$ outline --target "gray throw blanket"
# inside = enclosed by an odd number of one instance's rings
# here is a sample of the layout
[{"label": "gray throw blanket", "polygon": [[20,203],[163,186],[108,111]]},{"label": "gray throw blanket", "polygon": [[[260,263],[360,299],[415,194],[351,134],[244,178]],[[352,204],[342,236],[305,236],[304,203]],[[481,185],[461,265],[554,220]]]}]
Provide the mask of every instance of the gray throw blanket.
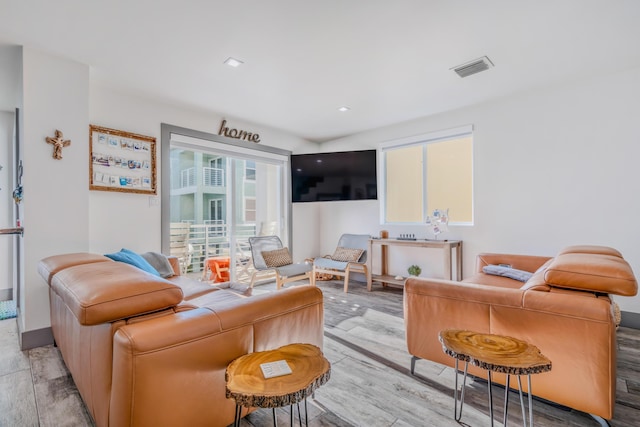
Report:
[{"label": "gray throw blanket", "polygon": [[140,255],[149,263],[156,269],[162,278],[166,278],[171,277],[175,275],[174,271],[170,263],[165,255],[160,253],[154,252],[147,252]]},{"label": "gray throw blanket", "polygon": [[525,282],[529,280],[533,274],[533,273],[508,267],[496,265],[489,265],[482,268],[485,274],[497,275],[506,277],[520,281]]}]

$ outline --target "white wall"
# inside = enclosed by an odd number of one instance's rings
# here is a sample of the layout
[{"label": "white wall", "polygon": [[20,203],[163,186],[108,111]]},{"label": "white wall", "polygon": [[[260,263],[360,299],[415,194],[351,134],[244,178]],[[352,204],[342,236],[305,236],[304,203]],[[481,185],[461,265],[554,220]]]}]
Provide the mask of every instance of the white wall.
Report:
[{"label": "white wall", "polygon": [[[621,251],[636,273],[640,276],[640,245],[636,242],[639,235],[640,193],[640,143],[637,123],[640,116],[640,68],[584,81],[573,82],[372,131],[323,144],[323,152],[376,147],[384,141],[470,124],[474,124],[474,175],[475,225],[470,227],[451,227],[445,238],[464,240],[464,275],[472,274],[476,255],[481,251],[552,255],[565,246],[575,244],[600,244],[614,247]],[[321,246],[324,252],[335,245],[336,238],[341,232],[365,230],[374,235],[381,229],[389,229],[392,236],[404,232],[426,237],[425,227],[380,226],[378,216],[378,202],[373,202],[365,209],[359,205],[346,202],[342,204],[323,204],[320,225]],[[406,253],[392,259],[392,273],[401,274],[417,255]],[[640,314],[640,296],[632,298],[615,297],[623,310]],[[423,271],[441,272],[441,258],[435,257],[422,260]]]},{"label": "white wall", "polygon": [[[127,94],[94,83],[91,87],[90,110],[90,119],[92,124],[155,137],[157,142],[158,199],[161,192],[161,158],[160,154],[161,134],[161,123],[165,123],[209,133],[217,134],[223,117],[227,119],[227,126],[243,129],[260,134],[261,144],[289,150],[296,152],[317,149],[317,145],[279,130],[216,114],[188,109]],[[90,191],[90,252],[103,253],[120,250],[124,246],[136,251],[161,250],[161,205],[151,205],[149,196],[137,194]],[[317,240],[316,235],[306,238],[307,233],[303,227],[301,234],[294,231],[294,239],[301,239],[308,243]],[[298,210],[294,210],[293,215],[294,224],[300,221]],[[294,243],[294,257],[302,256],[297,253],[298,245]]]},{"label": "white wall", "polygon": [[[9,227],[14,226],[14,205],[12,197],[12,193],[15,186],[14,179],[14,161],[13,136],[15,124],[15,108],[22,106],[22,92],[21,88],[22,76],[22,48],[14,45],[0,44],[0,164],[2,168],[0,172],[0,227]],[[14,276],[14,245],[18,237],[10,236],[4,236],[0,240],[0,299],[8,297],[18,277]],[[13,290],[13,298],[16,298],[17,291]]]},{"label": "white wall", "polygon": [[[23,241],[24,266],[22,291],[19,302],[23,315],[19,318],[21,332],[36,330],[50,326],[48,286],[36,271],[39,259],[56,254],[88,250],[89,223],[88,198],[88,124],[89,68],[85,65],[60,58],[29,48],[23,48],[23,130],[21,143],[24,171],[23,179],[24,197],[22,204],[25,231]],[[62,130],[65,139],[73,141],[69,147],[64,148],[62,161],[53,159],[52,145],[46,143],[45,137],[53,136],[56,129]]]},{"label": "white wall", "polygon": [[8,111],[12,112],[20,105],[22,94],[20,82],[22,70],[22,48],[19,46],[0,43],[0,111]]},{"label": "white wall", "polygon": [[[0,111],[0,165],[2,168],[0,171],[0,228],[10,227],[14,227],[13,216],[13,209],[14,205],[12,197],[13,185],[13,181],[12,176],[14,168],[12,167],[13,161],[12,153],[15,116],[13,112]],[[13,244],[14,237],[11,235],[0,236],[0,300],[4,299],[12,293],[13,283]]]}]

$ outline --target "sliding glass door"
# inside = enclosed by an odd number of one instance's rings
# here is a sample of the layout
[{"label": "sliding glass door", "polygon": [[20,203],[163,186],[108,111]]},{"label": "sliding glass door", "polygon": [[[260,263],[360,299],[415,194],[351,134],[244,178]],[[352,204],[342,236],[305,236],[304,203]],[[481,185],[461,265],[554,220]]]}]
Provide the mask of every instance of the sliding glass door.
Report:
[{"label": "sliding glass door", "polygon": [[[163,213],[163,252],[177,256],[180,261],[183,274],[220,282],[228,280],[246,282],[250,280],[253,268],[248,240],[253,235],[278,235],[286,246],[289,239],[288,152],[261,146],[259,151],[255,146],[246,146],[221,142],[222,138],[215,135],[207,135],[195,138],[178,132],[170,132],[167,148],[164,141],[165,134],[163,125]],[[165,177],[168,177],[168,193],[165,187]]]}]

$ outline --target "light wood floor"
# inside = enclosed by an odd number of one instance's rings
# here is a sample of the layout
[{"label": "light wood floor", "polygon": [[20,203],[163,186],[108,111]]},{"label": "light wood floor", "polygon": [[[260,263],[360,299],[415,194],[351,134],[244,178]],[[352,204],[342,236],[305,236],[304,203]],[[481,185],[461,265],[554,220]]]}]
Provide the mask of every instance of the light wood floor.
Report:
[{"label": "light wood floor", "polygon": [[[315,398],[308,401],[310,426],[382,426],[459,426],[453,419],[453,370],[428,361],[417,361],[415,377],[409,373],[410,357],[406,350],[402,312],[402,290],[398,288],[384,288],[376,284],[372,293],[366,292],[366,286],[353,282],[347,294],[342,293],[342,282],[317,282],[325,296],[325,334],[324,351],[332,366],[331,380],[317,391]],[[91,422],[56,348],[49,346],[22,352],[18,349],[15,319],[0,321],[0,426],[91,426]],[[618,379],[616,413],[611,425],[616,427],[640,425],[640,361],[640,330],[621,328],[618,333]],[[597,422],[586,414],[534,400],[535,426],[598,426]],[[475,381],[467,389],[462,426],[489,426],[486,382]],[[244,427],[271,426],[271,410],[258,410],[242,420]],[[508,425],[522,425],[517,395],[511,393]],[[497,421],[502,422],[502,389],[496,388],[494,395]],[[279,425],[288,425],[289,412],[280,408],[277,412]],[[255,287],[254,294],[276,291],[274,284]]]}]

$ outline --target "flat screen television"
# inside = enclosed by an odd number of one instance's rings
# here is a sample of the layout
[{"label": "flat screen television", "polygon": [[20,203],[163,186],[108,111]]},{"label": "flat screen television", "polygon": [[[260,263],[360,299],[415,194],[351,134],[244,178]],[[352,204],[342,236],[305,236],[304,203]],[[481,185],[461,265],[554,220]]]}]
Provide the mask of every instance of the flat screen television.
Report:
[{"label": "flat screen television", "polygon": [[335,152],[291,155],[291,164],[292,202],[342,201],[347,200],[377,200],[377,173],[376,150],[363,150],[361,151]]}]

